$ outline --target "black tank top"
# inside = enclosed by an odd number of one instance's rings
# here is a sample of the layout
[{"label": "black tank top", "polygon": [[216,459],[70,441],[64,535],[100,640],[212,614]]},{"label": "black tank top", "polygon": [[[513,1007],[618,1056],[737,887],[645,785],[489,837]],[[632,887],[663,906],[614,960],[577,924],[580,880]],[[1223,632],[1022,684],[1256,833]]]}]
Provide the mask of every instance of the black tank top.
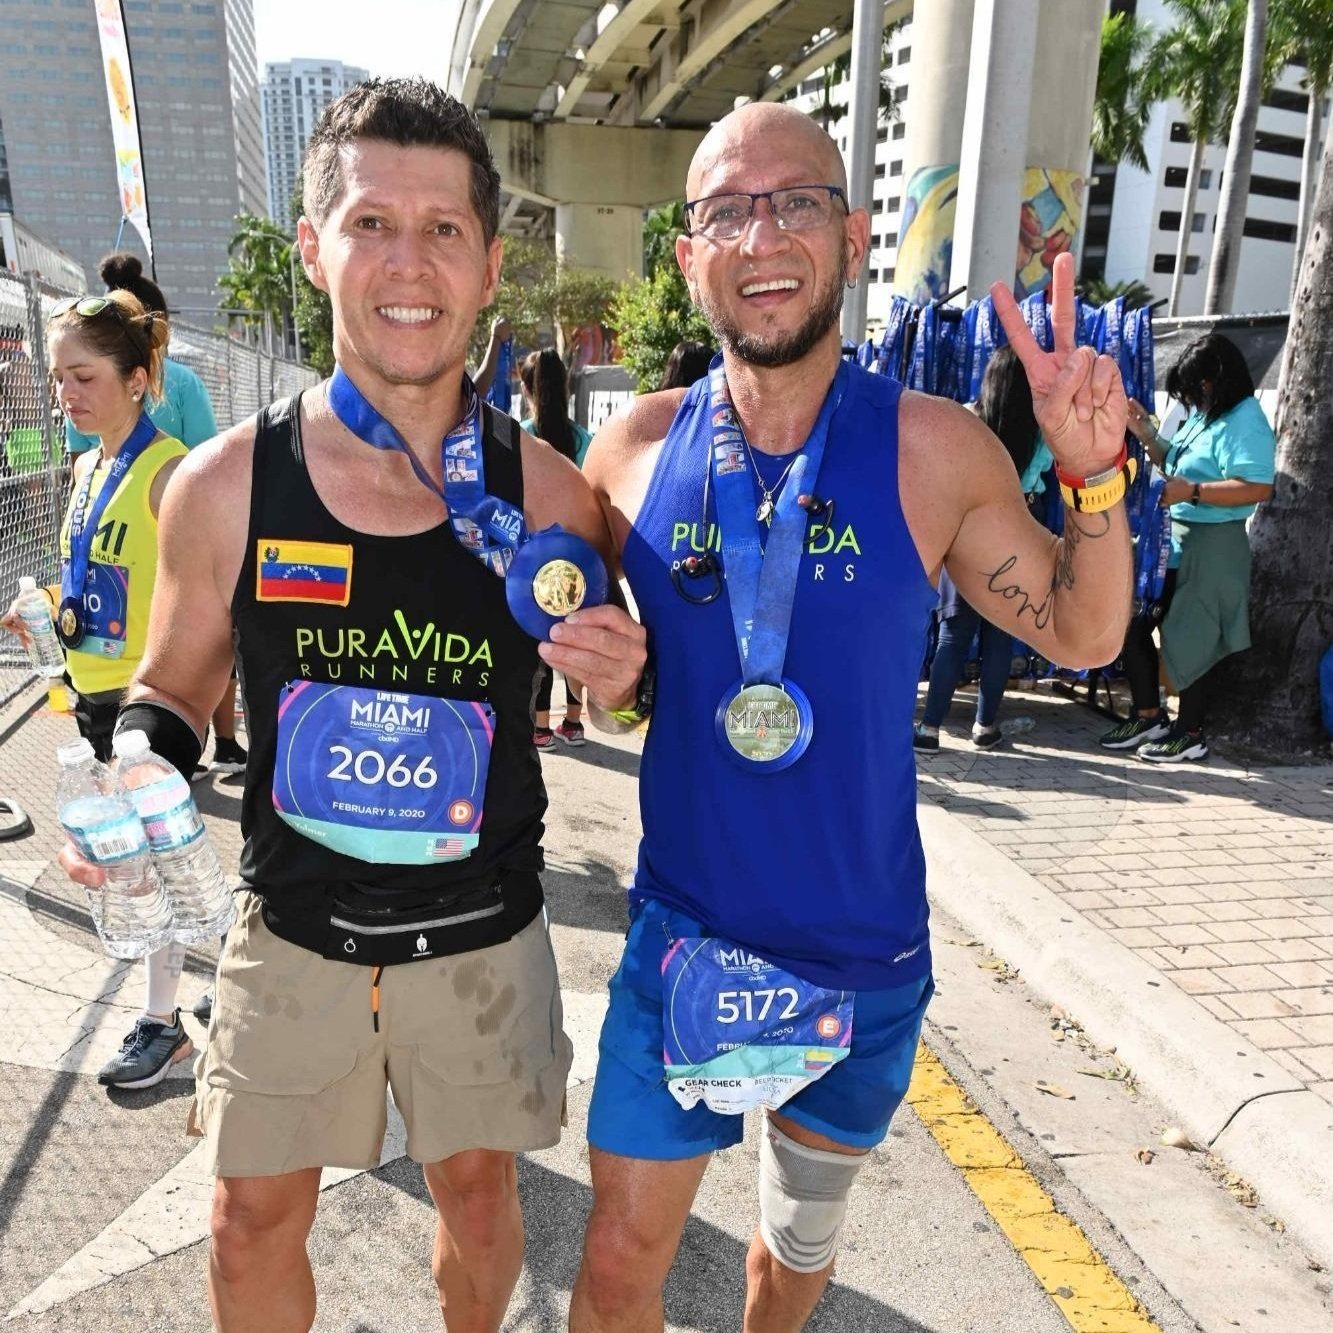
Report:
[{"label": "black tank top", "polygon": [[[362,903],[376,911],[465,902],[483,892],[493,897],[508,875],[523,882],[524,917],[531,919],[534,874],[542,868],[541,840],[547,797],[532,740],[531,709],[540,662],[534,641],[519,628],[507,608],[503,581],[459,545],[446,519],[426,532],[404,536],[369,535],[344,526],[327,510],[310,479],[301,442],[298,398],[275,402],[257,417],[248,544],[232,603],[239,673],[251,748],[243,797],[241,877],[282,917],[326,916],[328,903]],[[494,736],[478,847],[465,859],[428,865],[377,864],[343,854],[303,835],[276,816],[272,798],[280,697],[288,684],[304,680],[489,703],[494,711]],[[259,558],[262,551],[304,542],[351,546],[348,603],[260,600]],[[521,508],[523,501],[521,455],[512,420],[486,409],[483,444],[487,490]],[[511,918],[497,939],[522,925]]]}]

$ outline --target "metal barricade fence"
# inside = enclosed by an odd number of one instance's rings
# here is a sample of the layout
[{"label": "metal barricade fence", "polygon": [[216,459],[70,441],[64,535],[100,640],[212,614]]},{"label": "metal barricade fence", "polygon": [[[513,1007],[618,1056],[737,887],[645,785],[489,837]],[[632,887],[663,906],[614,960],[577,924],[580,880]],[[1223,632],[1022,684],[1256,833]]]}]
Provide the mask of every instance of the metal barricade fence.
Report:
[{"label": "metal barricade fence", "polygon": [[[17,593],[19,577],[30,574],[46,585],[59,579],[59,532],[68,498],[71,467],[64,440],[64,423],[48,371],[45,334],[51,307],[69,292],[0,269],[0,611]],[[319,378],[313,370],[237,342],[234,338],[173,321],[169,356],[197,372],[208,390],[220,430],[229,428],[273,400],[314,384]],[[32,672],[16,637],[0,632],[0,706],[32,679]]]}]

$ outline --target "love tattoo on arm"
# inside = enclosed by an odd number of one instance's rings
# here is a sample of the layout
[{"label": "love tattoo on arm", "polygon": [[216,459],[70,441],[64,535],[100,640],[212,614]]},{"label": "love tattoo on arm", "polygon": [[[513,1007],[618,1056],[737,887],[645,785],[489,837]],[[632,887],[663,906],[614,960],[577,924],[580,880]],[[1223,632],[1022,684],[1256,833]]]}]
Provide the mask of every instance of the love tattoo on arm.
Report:
[{"label": "love tattoo on arm", "polygon": [[1033,601],[1033,596],[1017,582],[1009,581],[1008,577],[1018,561],[1018,555],[1012,554],[994,571],[987,576],[987,586],[991,592],[1008,601],[1017,603],[1016,614],[1019,619],[1025,613],[1029,614],[1037,630],[1045,630],[1053,613],[1055,598],[1059,589],[1072,590],[1075,584],[1074,554],[1083,540],[1099,540],[1110,531],[1110,515],[1106,511],[1081,517],[1067,510],[1064,536],[1058,545],[1052,577],[1045,596],[1039,603]]}]

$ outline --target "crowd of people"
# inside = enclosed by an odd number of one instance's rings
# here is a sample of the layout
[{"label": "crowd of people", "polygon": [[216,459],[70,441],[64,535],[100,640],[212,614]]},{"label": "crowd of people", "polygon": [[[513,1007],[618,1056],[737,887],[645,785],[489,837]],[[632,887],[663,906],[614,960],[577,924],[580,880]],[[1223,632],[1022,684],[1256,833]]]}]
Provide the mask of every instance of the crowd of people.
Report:
[{"label": "crowd of people", "polygon": [[[866,371],[842,356],[839,309],[863,269],[871,221],[848,201],[845,165],[828,133],[789,105],[750,103],[717,122],[690,163],[677,261],[721,348],[678,346],[663,382],[589,437],[571,418],[560,355],[539,349],[522,361],[522,425],[488,405],[465,369],[468,341],[500,278],[499,177],[477,119],[430,82],[364,82],[329,105],[308,143],[298,244],[304,270],[331,298],[336,369],[330,380],[196,445],[165,367],[166,303],[120,260],[106,295],[75,298],[52,319],[50,353],[66,417],[86,438],[61,547],[68,563],[52,609],[85,620],[83,641],[66,640],[81,729],[105,755],[114,730],[145,730],[155,750],[192,775],[238,662],[247,728],[238,918],[223,944],[189,1123],[216,1178],[207,1284],[214,1319],[222,1332],[309,1330],[316,1298],[307,1248],[323,1168],[377,1165],[391,1090],[437,1211],[433,1274],[447,1328],[498,1330],[523,1260],[515,1155],[559,1140],[570,1054],[541,884],[546,796],[537,749],[584,742],[583,715],[608,733],[646,727],[639,791],[643,831],[587,1122],[594,1199],[569,1317],[575,1333],[662,1329],[664,1284],[710,1155],[741,1142],[745,1111],[762,1111],[758,1225],[745,1263],[747,1333],[803,1328],[830,1277],[851,1189],[904,1097],[933,982],[913,749],[935,742],[973,635],[984,657],[974,741],[992,746],[1011,637],[1070,667],[1103,665],[1119,654],[1130,622],[1127,417],[1141,433],[1113,361],[1075,344],[1071,260],[1054,263],[1051,352],[1038,346],[1006,288],[991,293],[1012,349],[993,358],[975,414]],[[1201,358],[1178,382],[1198,421],[1161,452],[1194,507],[1164,631],[1166,670],[1188,691],[1218,655],[1192,624],[1241,572],[1233,535],[1199,537],[1200,504],[1241,516],[1259,484],[1255,445],[1223,424],[1242,406],[1226,367]],[[590,543],[612,575],[610,602],[576,609],[536,642],[510,616],[504,574],[527,535],[556,525]],[[1054,540],[1028,510],[1048,461],[1067,504],[1065,537]],[[912,731],[926,627],[938,610],[943,628],[923,721]],[[97,620],[86,588],[120,579],[124,614]],[[819,539],[830,525],[858,534],[853,558],[832,566]],[[167,1034],[181,1021],[150,969],[149,1019]],[[96,887],[105,873],[67,845],[60,862],[77,882]],[[782,1006],[736,1006],[738,957],[746,986]],[[551,729],[551,680],[566,679],[565,719]],[[406,757],[407,796],[380,779]]]}]

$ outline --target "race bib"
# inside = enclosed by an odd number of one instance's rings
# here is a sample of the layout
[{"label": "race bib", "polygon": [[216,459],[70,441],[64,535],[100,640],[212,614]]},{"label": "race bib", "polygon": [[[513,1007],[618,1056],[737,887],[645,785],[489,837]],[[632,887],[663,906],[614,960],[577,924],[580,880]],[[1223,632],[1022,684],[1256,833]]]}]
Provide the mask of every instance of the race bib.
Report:
[{"label": "race bib", "polygon": [[854,992],[822,989],[724,939],[693,937],[674,939],[661,964],[664,1030],[664,1063],[668,1089],[683,1109],[690,1110],[701,1100],[714,1112],[736,1115],[758,1107],[777,1108],[848,1055],[852,1033]]},{"label": "race bib", "polygon": [[345,855],[375,863],[424,865],[467,858],[478,844],[493,732],[494,713],[489,704],[304,681],[287,684],[280,698],[277,751],[272,791],[274,808],[282,820],[307,837]]},{"label": "race bib", "polygon": [[[126,649],[126,624],[129,599],[129,570],[122,566],[89,562],[83,592],[85,636],[78,646],[79,651],[110,659],[122,658]],[[62,560],[62,582],[64,569],[69,563]]]}]

